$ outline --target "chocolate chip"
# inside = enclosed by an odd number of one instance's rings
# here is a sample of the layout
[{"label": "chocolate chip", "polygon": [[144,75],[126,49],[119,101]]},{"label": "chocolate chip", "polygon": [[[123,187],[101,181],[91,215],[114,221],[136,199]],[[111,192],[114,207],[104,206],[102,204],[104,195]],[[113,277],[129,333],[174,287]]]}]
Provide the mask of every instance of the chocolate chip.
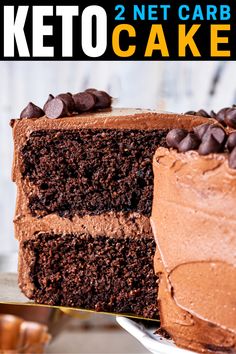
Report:
[{"label": "chocolate chip", "polygon": [[194,115],[203,117],[208,118],[209,118],[212,116],[208,114],[204,109],[201,109],[197,111],[191,111],[191,110],[186,112],[185,114],[190,115]]},{"label": "chocolate chip", "polygon": [[212,125],[210,129],[211,135],[222,145],[224,145],[227,139],[227,135],[224,129],[220,127]]},{"label": "chocolate chip", "polygon": [[203,141],[200,145],[198,151],[200,155],[207,155],[211,153],[216,153],[220,151],[221,149],[221,144],[217,141],[213,135],[209,135],[206,140]]},{"label": "chocolate chip", "polygon": [[39,118],[43,116],[44,116],[44,111],[42,109],[31,102],[29,102],[29,103],[23,110],[20,115],[20,118]]},{"label": "chocolate chip", "polygon": [[214,124],[212,124],[208,126],[208,128],[203,133],[201,137],[202,142],[204,142],[209,139],[210,136],[213,136],[216,141],[221,145],[222,149],[224,149],[224,147],[227,137],[227,135],[223,128],[218,125]]},{"label": "chocolate chip", "polygon": [[226,111],[230,108],[224,107],[226,108],[222,108],[216,115],[215,119],[224,126],[226,126],[225,119],[225,115]]},{"label": "chocolate chip", "polygon": [[229,151],[231,151],[235,148],[233,147],[236,147],[236,132],[232,132],[228,137],[228,139],[226,145],[226,146]]},{"label": "chocolate chip", "polygon": [[63,100],[57,97],[53,99],[47,103],[45,113],[48,118],[56,118],[65,117],[68,115],[68,111],[67,106]]},{"label": "chocolate chip", "polygon": [[85,92],[92,93],[94,93],[98,91],[97,89],[93,88],[89,88],[85,90]]},{"label": "chocolate chip", "polygon": [[186,137],[187,133],[187,131],[183,129],[180,129],[176,128],[169,131],[166,137],[166,142],[169,147],[178,148],[179,143]]},{"label": "chocolate chip", "polygon": [[47,103],[51,101],[54,97],[52,94],[49,94],[48,98],[43,107],[43,111],[45,112]]},{"label": "chocolate chip", "polygon": [[186,115],[196,115],[196,111],[190,111],[192,110],[185,112]]},{"label": "chocolate chip", "polygon": [[212,118],[216,118],[216,114],[213,109],[212,111],[211,109],[210,114],[211,119]]},{"label": "chocolate chip", "polygon": [[96,99],[94,95],[90,93],[86,92],[83,92],[73,95],[73,99],[75,104],[75,109],[79,112],[83,112],[88,111],[94,108],[95,107]]},{"label": "chocolate chip", "polygon": [[236,169],[236,148],[234,148],[230,154],[229,156],[229,160],[228,164],[229,162],[229,167],[233,169]]},{"label": "chocolate chip", "polygon": [[235,129],[236,127],[236,108],[232,108],[228,109],[225,113],[225,118],[224,120],[227,125],[228,126]]},{"label": "chocolate chip", "polygon": [[11,119],[9,123],[9,124],[12,129],[14,125],[16,120],[15,119]]},{"label": "chocolate chip", "polygon": [[107,108],[111,106],[112,99],[111,96],[104,91],[93,91],[95,92],[91,92],[95,97],[96,99],[95,108],[100,109]]},{"label": "chocolate chip", "polygon": [[61,99],[62,100],[63,100],[67,107],[68,112],[70,112],[71,113],[75,111],[75,104],[73,99],[71,93],[63,93],[56,96],[56,97]]},{"label": "chocolate chip", "polygon": [[178,148],[179,152],[186,152],[190,150],[194,150],[198,149],[200,142],[200,141],[196,135],[194,133],[190,132],[191,133],[188,133],[186,137],[179,143]]},{"label": "chocolate chip", "polygon": [[206,123],[202,124],[193,128],[193,130],[196,136],[201,140],[203,136],[209,128],[211,125],[209,123]]},{"label": "chocolate chip", "polygon": [[195,113],[197,114],[195,115],[207,118],[210,118],[210,115],[203,109],[201,109]]},{"label": "chocolate chip", "polygon": [[202,137],[202,141],[204,141],[208,140],[209,136],[213,136],[218,143],[222,146],[224,145],[227,138],[227,135],[224,129],[217,125],[210,125],[210,126]]}]

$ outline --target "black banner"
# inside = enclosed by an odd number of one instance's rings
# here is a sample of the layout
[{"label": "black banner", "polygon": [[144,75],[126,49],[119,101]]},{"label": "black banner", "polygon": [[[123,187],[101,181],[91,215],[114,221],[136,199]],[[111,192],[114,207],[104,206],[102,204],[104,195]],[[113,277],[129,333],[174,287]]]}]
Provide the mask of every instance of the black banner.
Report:
[{"label": "black banner", "polygon": [[0,60],[141,60],[152,60],[156,61],[167,60],[236,60],[236,7],[235,2],[231,1],[220,2],[216,0],[201,1],[153,0],[138,0],[94,1],[90,0],[84,1],[61,2],[37,1],[34,5],[23,2],[10,1],[0,5]]}]

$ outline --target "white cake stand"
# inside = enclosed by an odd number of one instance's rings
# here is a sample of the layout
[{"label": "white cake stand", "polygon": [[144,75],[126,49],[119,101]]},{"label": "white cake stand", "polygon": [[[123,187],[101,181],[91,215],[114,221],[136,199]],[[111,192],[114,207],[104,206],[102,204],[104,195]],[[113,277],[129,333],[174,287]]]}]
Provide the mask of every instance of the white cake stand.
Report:
[{"label": "white cake stand", "polygon": [[117,316],[116,319],[117,323],[124,329],[134,337],[149,351],[154,354],[196,354],[195,352],[189,351],[176,347],[172,340],[168,340],[161,336],[154,333],[157,328],[148,328],[143,325],[125,317]]}]

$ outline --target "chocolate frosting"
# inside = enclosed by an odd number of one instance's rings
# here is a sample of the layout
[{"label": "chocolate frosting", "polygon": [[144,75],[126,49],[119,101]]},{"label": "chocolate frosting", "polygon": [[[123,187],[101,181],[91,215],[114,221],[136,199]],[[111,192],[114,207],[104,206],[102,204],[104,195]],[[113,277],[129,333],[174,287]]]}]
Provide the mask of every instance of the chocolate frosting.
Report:
[{"label": "chocolate frosting", "polygon": [[21,173],[22,157],[20,151],[33,131],[52,129],[64,130],[89,128],[94,129],[141,129],[145,130],[154,129],[170,129],[176,127],[186,127],[190,130],[195,125],[206,122],[205,118],[167,113],[148,110],[132,109],[116,109],[112,108],[93,113],[85,113],[68,117],[56,119],[50,119],[45,116],[37,119],[31,118],[15,119],[12,124],[13,128],[14,146],[13,179],[17,185],[17,198],[15,218],[15,234],[20,243],[19,270],[19,283],[25,294],[30,297],[33,290],[33,284],[29,277],[31,257],[23,252],[22,243],[29,238],[33,238],[35,233],[40,232],[49,232],[53,231],[58,233],[83,232],[88,232],[95,237],[103,232],[110,237],[120,237],[124,236],[137,237],[145,235],[147,237],[153,237],[148,217],[135,213],[126,214],[121,212],[119,213],[110,212],[95,216],[85,216],[81,218],[76,216],[71,220],[52,214],[39,219],[33,217],[28,209],[28,199],[33,187],[27,179],[23,180]]},{"label": "chocolate frosting", "polygon": [[228,154],[210,154],[206,156],[201,156],[195,151],[180,153],[172,149],[158,148],[154,157],[154,197],[151,223],[157,245],[157,249],[155,257],[155,270],[160,276],[160,282],[158,295],[160,306],[162,325],[170,334],[178,345],[200,352],[209,353],[236,353],[236,223],[235,218],[236,196],[236,171],[228,167]]}]

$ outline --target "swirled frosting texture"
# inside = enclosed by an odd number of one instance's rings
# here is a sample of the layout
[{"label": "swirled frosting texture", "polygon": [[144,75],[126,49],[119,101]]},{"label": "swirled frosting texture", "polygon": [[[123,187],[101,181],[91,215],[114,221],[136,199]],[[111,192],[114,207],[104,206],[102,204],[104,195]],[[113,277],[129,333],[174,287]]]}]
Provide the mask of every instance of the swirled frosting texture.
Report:
[{"label": "swirled frosting texture", "polygon": [[190,151],[184,154],[171,149],[158,148],[154,157],[154,198],[151,222],[157,245],[157,250],[155,258],[155,269],[160,276],[159,300],[163,327],[169,332],[177,344],[186,348],[205,353],[236,353],[236,220],[235,216],[236,202],[236,171],[228,168],[228,157],[223,154],[212,154],[205,156],[200,156],[196,151]]}]

